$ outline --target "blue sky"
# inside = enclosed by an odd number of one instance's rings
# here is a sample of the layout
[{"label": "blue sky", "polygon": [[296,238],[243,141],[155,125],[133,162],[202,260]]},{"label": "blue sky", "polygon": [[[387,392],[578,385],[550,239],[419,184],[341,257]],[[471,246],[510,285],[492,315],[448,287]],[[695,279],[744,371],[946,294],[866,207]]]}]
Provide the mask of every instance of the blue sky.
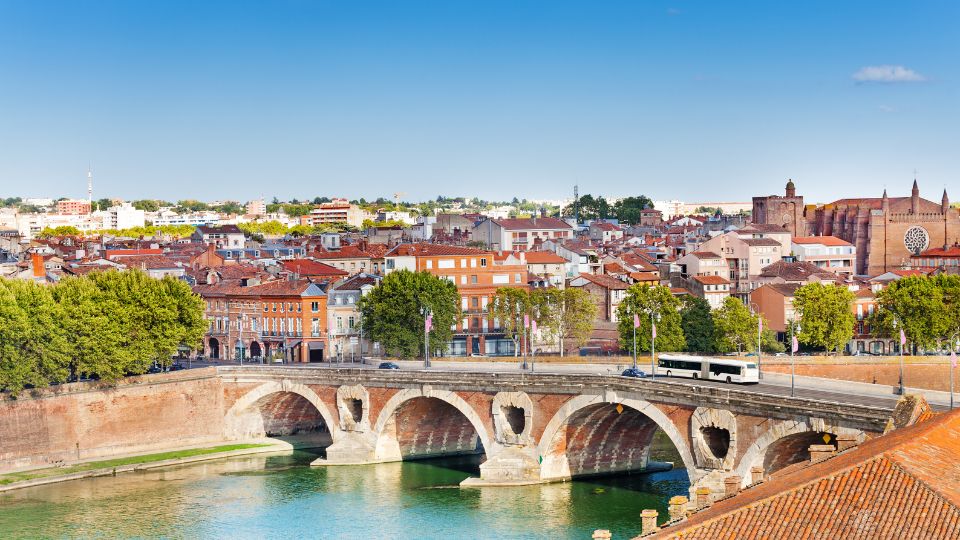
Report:
[{"label": "blue sky", "polygon": [[907,194],[916,168],[923,196],[936,200],[945,186],[960,200],[960,1],[608,1],[385,1],[173,2],[0,0],[0,195],[84,196],[86,164],[94,164],[95,195],[128,198],[284,198],[322,195],[370,198],[402,191],[408,200],[460,194],[493,199],[563,197],[579,182],[581,192],[612,196],[638,194],[691,201],[747,200],[753,195],[779,192],[789,176],[810,200],[823,201],[840,197]]}]

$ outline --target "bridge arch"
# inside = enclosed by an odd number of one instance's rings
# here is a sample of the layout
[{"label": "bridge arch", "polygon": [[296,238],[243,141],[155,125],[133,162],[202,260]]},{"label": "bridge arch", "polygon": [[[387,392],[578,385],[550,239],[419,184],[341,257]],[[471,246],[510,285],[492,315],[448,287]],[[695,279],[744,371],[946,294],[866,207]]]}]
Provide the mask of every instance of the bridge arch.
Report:
[{"label": "bridge arch", "polygon": [[[753,442],[744,453],[736,470],[736,474],[742,478],[743,486],[750,485],[752,477],[751,469],[758,466],[764,468],[764,475],[775,472],[781,468],[769,469],[769,452],[776,449],[778,444],[783,444],[793,440],[800,443],[823,444],[823,441],[814,440],[822,434],[829,434],[833,437],[844,435],[854,437],[859,443],[866,439],[866,434],[861,430],[829,424],[821,419],[815,418],[807,420],[796,420],[780,421],[776,423]],[[795,456],[791,463],[809,459],[809,454],[799,457]],[[809,442],[803,437],[811,437]],[[803,447],[800,451],[805,451],[807,447]]]},{"label": "bridge arch", "polygon": [[[413,457],[431,457],[443,454],[432,451],[437,449],[422,451],[417,455],[413,455],[401,448],[401,441],[407,433],[404,426],[397,426],[397,413],[418,400],[433,400],[432,405],[439,414],[437,418],[431,419],[438,431],[443,431],[443,440],[435,441],[441,444],[440,449],[447,448],[446,444],[456,442],[449,440],[450,426],[438,426],[439,423],[456,421],[451,416],[451,412],[465,418],[475,433],[485,453],[490,452],[494,443],[482,420],[473,407],[455,392],[435,389],[409,388],[395,393],[384,405],[379,414],[373,430],[376,438],[375,451],[375,459],[381,461],[400,460]],[[450,453],[465,453],[464,440],[457,444],[453,444]],[[437,403],[443,404],[437,410]],[[420,426],[415,426],[411,429],[415,430]],[[421,417],[416,420],[425,420]]]},{"label": "bridge arch", "polygon": [[328,430],[332,441],[336,440],[340,431],[328,407],[314,391],[305,385],[284,380],[263,383],[241,396],[226,413],[224,426],[226,439],[253,439],[277,435],[290,435],[286,431],[295,431],[304,427],[314,427],[319,422]]},{"label": "bridge arch", "polygon": [[[639,427],[649,431],[641,436],[646,437],[646,454],[656,428],[661,429],[670,439],[679,452],[691,484],[697,481],[700,475],[686,439],[669,417],[655,405],[631,394],[619,395],[611,392],[603,395],[581,395],[568,400],[554,415],[546,425],[537,448],[537,453],[542,459],[540,475],[542,480],[557,480],[570,478],[578,475],[570,467],[568,442],[563,432],[571,423],[587,414],[607,414],[606,428],[620,429],[619,434],[626,434]],[[642,461],[646,463],[646,456],[631,456],[625,465],[630,466]],[[607,434],[598,434],[601,438],[601,444],[607,445]],[[617,412],[616,405],[621,405],[623,412]],[[613,469],[598,472],[619,472]],[[587,438],[592,438],[595,433],[588,433]],[[617,421],[624,422],[617,427]],[[650,422],[644,424],[644,419]],[[557,453],[562,448],[563,452]]]}]

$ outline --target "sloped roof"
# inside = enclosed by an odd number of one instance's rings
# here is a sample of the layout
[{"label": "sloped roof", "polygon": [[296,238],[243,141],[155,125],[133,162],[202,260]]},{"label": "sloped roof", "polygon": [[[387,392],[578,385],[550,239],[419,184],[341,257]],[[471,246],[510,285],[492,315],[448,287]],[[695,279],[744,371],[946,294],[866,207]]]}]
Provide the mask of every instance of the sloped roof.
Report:
[{"label": "sloped roof", "polygon": [[725,278],[720,276],[708,275],[703,276],[694,276],[693,279],[705,285],[713,285],[730,284],[731,282]]},{"label": "sloped roof", "polygon": [[732,497],[717,502],[689,519],[665,528],[651,538],[715,539],[720,538],[766,538],[789,539],[812,538],[960,538],[960,411],[953,411],[867,441],[820,463],[792,467]]},{"label": "sloped roof", "polygon": [[537,218],[515,219],[498,219],[493,221],[508,230],[532,230],[555,229],[572,229],[570,225],[561,219],[550,217],[539,217]]},{"label": "sloped roof", "polygon": [[720,259],[721,257],[720,255],[714,252],[706,251],[694,251],[689,254],[695,256],[699,259]]},{"label": "sloped roof", "polygon": [[743,238],[740,240],[749,246],[781,246],[781,243],[776,240],[772,238]]},{"label": "sloped roof", "polygon": [[760,277],[765,278],[781,278],[787,281],[796,281],[807,282],[812,276],[822,280],[838,280],[838,276],[834,273],[820,268],[813,264],[805,261],[791,262],[780,260],[765,267],[761,270]]},{"label": "sloped roof", "polygon": [[295,259],[293,260],[285,260],[280,263],[284,270],[305,276],[327,276],[336,277],[349,275],[344,271],[320,262],[307,259]]},{"label": "sloped roof", "polygon": [[608,289],[615,290],[625,290],[629,288],[629,284],[623,281],[607,275],[590,274],[582,273],[578,277],[583,278],[593,283]]},{"label": "sloped roof", "polygon": [[553,252],[547,251],[529,251],[524,254],[527,264],[562,264],[567,262],[567,260]]},{"label": "sloped roof", "polygon": [[491,253],[479,249],[456,246],[438,244],[420,243],[406,243],[398,245],[385,254],[385,256],[433,256],[456,255],[488,255]]},{"label": "sloped roof", "polygon": [[793,237],[791,242],[799,244],[810,244],[815,245],[820,244],[825,246],[838,247],[844,246],[845,247],[852,247],[852,244],[842,239],[832,236],[812,236],[810,237]]}]

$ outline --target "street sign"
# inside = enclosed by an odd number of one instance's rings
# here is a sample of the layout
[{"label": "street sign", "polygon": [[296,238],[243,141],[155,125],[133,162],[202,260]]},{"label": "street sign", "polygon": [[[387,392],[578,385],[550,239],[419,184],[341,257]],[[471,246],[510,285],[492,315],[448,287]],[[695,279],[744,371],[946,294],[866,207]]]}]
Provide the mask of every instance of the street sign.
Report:
[{"label": "street sign", "polygon": [[359,341],[358,337],[353,336],[355,337],[350,337],[350,344],[352,345],[356,345],[360,342]]}]

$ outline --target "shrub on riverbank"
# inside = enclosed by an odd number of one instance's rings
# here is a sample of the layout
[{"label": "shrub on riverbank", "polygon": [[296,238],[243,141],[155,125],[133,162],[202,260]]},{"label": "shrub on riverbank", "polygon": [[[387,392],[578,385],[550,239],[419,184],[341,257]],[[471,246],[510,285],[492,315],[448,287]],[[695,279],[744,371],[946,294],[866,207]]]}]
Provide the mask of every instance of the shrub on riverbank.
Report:
[{"label": "shrub on riverbank", "polygon": [[200,343],[207,325],[203,317],[203,301],[183,282],[170,277],[159,280],[151,278],[139,270],[97,272],[81,277],[68,277],[52,287],[28,281],[0,279],[0,390],[16,394],[25,388],[41,387],[86,376],[109,382],[126,375],[145,373],[154,360],[167,365],[179,345],[195,346]]}]

